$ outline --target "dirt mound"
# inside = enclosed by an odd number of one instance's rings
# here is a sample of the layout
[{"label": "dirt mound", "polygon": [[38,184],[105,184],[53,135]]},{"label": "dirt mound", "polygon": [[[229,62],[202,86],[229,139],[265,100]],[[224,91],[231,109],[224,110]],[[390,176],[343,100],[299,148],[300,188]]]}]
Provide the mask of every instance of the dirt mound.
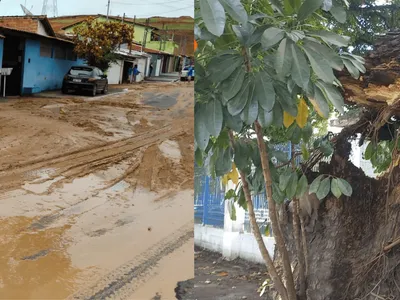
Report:
[{"label": "dirt mound", "polygon": [[167,189],[181,189],[192,188],[193,184],[194,161],[193,156],[194,147],[193,136],[185,133],[171,140],[171,143],[164,148],[159,145],[152,145],[145,151],[143,156],[142,161],[133,176],[137,180],[139,184],[153,191],[159,191]]}]

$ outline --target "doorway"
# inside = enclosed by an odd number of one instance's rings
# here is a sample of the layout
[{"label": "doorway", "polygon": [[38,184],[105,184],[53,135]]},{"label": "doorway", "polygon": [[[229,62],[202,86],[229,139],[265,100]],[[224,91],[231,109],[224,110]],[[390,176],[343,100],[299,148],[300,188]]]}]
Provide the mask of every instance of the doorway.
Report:
[{"label": "doorway", "polygon": [[22,81],[23,63],[25,46],[25,41],[23,38],[11,36],[7,36],[4,40],[3,64],[2,68],[13,68],[11,75],[7,76],[6,91],[6,96],[13,96],[20,95],[22,90]]}]

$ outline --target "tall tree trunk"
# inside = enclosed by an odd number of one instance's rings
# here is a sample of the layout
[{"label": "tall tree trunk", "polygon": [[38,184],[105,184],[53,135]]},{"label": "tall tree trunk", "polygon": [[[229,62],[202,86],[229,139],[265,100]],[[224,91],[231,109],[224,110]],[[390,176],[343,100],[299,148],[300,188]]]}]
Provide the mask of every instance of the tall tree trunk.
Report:
[{"label": "tall tree trunk", "polygon": [[282,262],[283,266],[284,274],[286,278],[286,285],[288,296],[290,300],[296,300],[297,298],[294,281],[293,274],[291,267],[290,259],[288,251],[286,247],[285,242],[279,223],[277,215],[276,204],[272,197],[272,181],[269,164],[269,160],[268,153],[266,149],[266,144],[260,124],[256,120],[255,125],[255,129],[257,137],[257,141],[261,160],[263,175],[265,183],[269,214],[272,229],[278,251],[282,258]]},{"label": "tall tree trunk", "polygon": [[[259,227],[257,223],[250,191],[248,184],[246,175],[243,171],[239,171],[240,176],[247,205],[247,208],[252,229],[260,251],[266,265],[269,273],[272,279],[274,286],[278,293],[282,298],[282,300],[290,300],[286,289],[281,278],[278,273],[271,257],[267,249],[261,234]],[[234,150],[234,142],[235,144],[233,133],[229,130],[229,136],[232,147]]]}]

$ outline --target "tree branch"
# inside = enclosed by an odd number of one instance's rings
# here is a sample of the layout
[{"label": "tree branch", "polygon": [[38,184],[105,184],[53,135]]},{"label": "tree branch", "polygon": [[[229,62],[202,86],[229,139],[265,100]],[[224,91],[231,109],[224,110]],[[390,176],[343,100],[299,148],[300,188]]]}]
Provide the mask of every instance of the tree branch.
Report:
[{"label": "tree branch", "polygon": [[263,175],[265,181],[266,191],[268,203],[269,216],[271,221],[271,225],[277,248],[280,253],[282,257],[284,273],[286,277],[286,285],[289,299],[292,300],[297,299],[294,281],[290,261],[289,254],[285,244],[284,238],[278,221],[275,201],[273,200],[272,195],[272,181],[270,169],[269,164],[269,160],[268,153],[266,149],[266,144],[263,137],[262,129],[257,120],[255,123],[255,130],[257,137],[257,141],[261,160]]},{"label": "tree branch", "polygon": [[[278,273],[271,257],[270,256],[266,247],[259,228],[257,223],[250,191],[247,180],[246,174],[242,171],[238,170],[241,178],[244,193],[247,204],[249,218],[253,231],[256,240],[262,256],[266,264],[269,273],[272,279],[274,286],[279,294],[283,300],[290,300],[293,298],[288,298],[288,294],[286,289]],[[234,148],[234,137],[232,131],[229,131],[229,135],[230,141],[232,148]]]}]

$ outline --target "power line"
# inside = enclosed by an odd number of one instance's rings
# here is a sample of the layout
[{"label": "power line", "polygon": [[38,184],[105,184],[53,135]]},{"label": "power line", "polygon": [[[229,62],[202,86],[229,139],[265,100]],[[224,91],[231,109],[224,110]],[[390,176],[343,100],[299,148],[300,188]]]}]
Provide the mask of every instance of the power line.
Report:
[{"label": "power line", "polygon": [[167,4],[174,3],[183,2],[187,2],[187,0],[176,0],[172,1],[165,2],[151,3],[153,2],[147,3],[137,3],[139,4],[131,3],[121,2],[117,1],[113,1],[113,4],[127,5],[131,6],[148,5],[166,5],[167,7]]}]

